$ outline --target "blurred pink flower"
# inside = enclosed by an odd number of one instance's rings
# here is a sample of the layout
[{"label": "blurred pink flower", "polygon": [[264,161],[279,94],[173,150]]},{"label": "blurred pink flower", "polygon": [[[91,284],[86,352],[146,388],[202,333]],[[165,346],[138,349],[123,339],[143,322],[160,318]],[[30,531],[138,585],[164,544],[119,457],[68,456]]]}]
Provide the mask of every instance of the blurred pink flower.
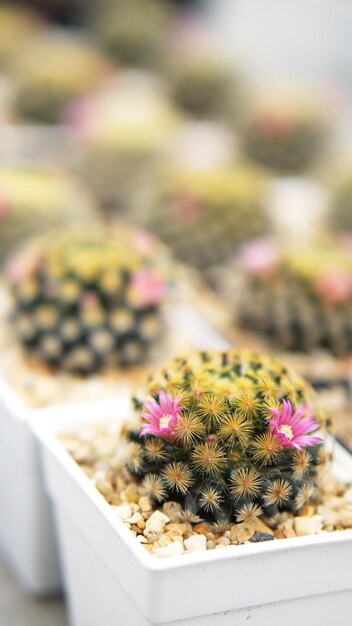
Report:
[{"label": "blurred pink flower", "polygon": [[133,302],[138,306],[146,307],[156,305],[163,297],[166,291],[166,283],[161,277],[161,276],[151,269],[142,269],[137,271],[132,280],[130,286],[130,292]]},{"label": "blurred pink flower", "polygon": [[273,240],[269,239],[257,239],[243,246],[241,250],[239,259],[242,266],[247,273],[258,278],[265,278],[273,272],[277,266],[279,261],[279,249]]},{"label": "blurred pink flower", "polygon": [[96,119],[94,102],[92,98],[87,96],[79,99],[69,105],[66,109],[63,116],[63,124],[67,126],[76,140],[86,140],[94,136],[96,129],[96,123],[93,121]]},{"label": "blurred pink flower", "polygon": [[29,278],[38,271],[41,265],[41,259],[37,251],[33,249],[29,250],[28,249],[10,259],[5,268],[5,274],[11,284],[19,284]]},{"label": "blurred pink flower", "polygon": [[99,299],[96,293],[92,292],[85,292],[82,297],[82,303],[84,308],[89,309],[96,307],[99,302]]},{"label": "blurred pink flower", "polygon": [[280,441],[282,448],[295,448],[299,450],[305,446],[313,446],[323,441],[320,437],[307,434],[318,429],[319,425],[316,423],[313,415],[303,417],[307,410],[307,405],[303,406],[294,413],[292,413],[292,407],[291,402],[287,400],[283,400],[283,408],[281,412],[275,408],[269,408],[275,417],[268,421],[272,428],[272,431]]},{"label": "blurred pink flower", "polygon": [[140,415],[148,422],[141,425],[140,430],[140,436],[151,434],[162,438],[168,440],[172,437],[173,434],[178,421],[178,414],[185,408],[179,404],[182,398],[182,395],[173,398],[171,393],[165,394],[162,390],[159,393],[159,401],[153,400],[147,401],[143,406],[143,411]]},{"label": "blurred pink flower", "polygon": [[279,138],[288,136],[295,128],[296,124],[294,119],[284,114],[280,114],[272,112],[267,112],[261,114],[256,121],[256,127],[263,136],[267,138]]},{"label": "blurred pink flower", "polygon": [[330,304],[338,304],[348,302],[352,296],[352,275],[347,272],[335,270],[319,277],[316,282],[315,286],[317,294]]}]

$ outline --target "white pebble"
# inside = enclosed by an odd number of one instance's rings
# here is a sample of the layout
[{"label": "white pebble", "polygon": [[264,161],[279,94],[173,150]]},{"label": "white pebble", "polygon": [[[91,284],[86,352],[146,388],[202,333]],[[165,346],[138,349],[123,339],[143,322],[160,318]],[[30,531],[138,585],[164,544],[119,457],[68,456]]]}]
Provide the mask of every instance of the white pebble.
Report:
[{"label": "white pebble", "polygon": [[153,550],[153,554],[159,557],[167,557],[181,555],[184,553],[184,548],[181,542],[177,541],[175,541],[164,547],[159,547]]},{"label": "white pebble", "polygon": [[205,551],[206,549],[206,538],[205,536],[201,534],[196,534],[198,535],[193,535],[184,541],[184,544],[188,552],[194,552]]},{"label": "white pebble", "polygon": [[316,534],[322,532],[323,523],[324,519],[322,515],[315,515],[311,516],[296,517],[294,521],[294,528],[297,536],[303,536],[307,535]]},{"label": "white pebble", "polygon": [[162,534],[164,530],[166,524],[170,521],[168,517],[159,511],[155,511],[146,522],[146,526],[143,533],[146,538],[152,543],[156,541]]},{"label": "white pebble", "polygon": [[131,517],[132,513],[131,508],[128,504],[123,504],[121,505],[112,507],[113,511],[117,514],[120,519],[124,521]]}]

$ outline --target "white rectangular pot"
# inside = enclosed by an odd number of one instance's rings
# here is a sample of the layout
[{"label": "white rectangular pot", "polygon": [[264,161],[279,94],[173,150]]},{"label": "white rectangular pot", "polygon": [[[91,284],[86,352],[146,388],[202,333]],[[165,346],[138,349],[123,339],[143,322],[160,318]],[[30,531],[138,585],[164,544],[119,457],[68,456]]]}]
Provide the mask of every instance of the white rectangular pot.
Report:
[{"label": "white rectangular pot", "polygon": [[[62,420],[76,420],[79,415],[87,416],[91,413],[105,415],[119,396],[130,391],[116,386],[116,397],[97,402],[92,405],[75,403],[49,408],[31,409],[26,407],[15,391],[9,385],[4,378],[0,376],[0,553],[24,590],[28,593],[38,595],[53,595],[60,591],[62,583],[57,547],[50,503],[45,493],[37,443],[30,425],[39,420],[50,421],[49,417],[59,415]],[[169,321],[171,332],[173,327],[181,328],[183,335],[190,345],[196,349],[215,348],[226,349],[226,342],[188,305],[181,305],[174,308]]]},{"label": "white rectangular pot", "polygon": [[[47,488],[53,501],[59,531],[63,566],[66,578],[71,626],[149,626],[160,624],[171,626],[241,626],[249,622],[255,626],[283,623],[287,626],[295,626],[299,623],[314,626],[330,626],[338,620],[339,626],[349,626],[352,622],[352,530],[239,546],[233,546],[218,550],[159,559],[146,552],[55,437],[55,433],[65,432],[65,423],[37,424],[36,433],[41,441]],[[336,444],[335,474],[345,481],[352,479],[352,457]],[[124,417],[126,407],[114,408],[120,419]]]}]

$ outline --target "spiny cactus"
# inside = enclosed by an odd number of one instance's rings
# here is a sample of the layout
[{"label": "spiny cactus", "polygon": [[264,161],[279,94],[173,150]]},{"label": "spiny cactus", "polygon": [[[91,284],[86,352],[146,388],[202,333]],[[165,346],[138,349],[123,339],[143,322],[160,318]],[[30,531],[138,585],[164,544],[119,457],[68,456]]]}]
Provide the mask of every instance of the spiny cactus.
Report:
[{"label": "spiny cactus", "polygon": [[209,117],[224,117],[234,111],[235,105],[237,81],[234,76],[234,72],[220,59],[203,57],[191,59],[184,59],[170,71],[171,93],[177,105],[186,112],[193,116],[202,118]]},{"label": "spiny cactus", "polygon": [[265,179],[254,169],[242,166],[225,169],[184,171],[174,173],[164,186],[150,213],[146,215],[146,225],[170,246],[176,253],[180,259],[201,269],[208,268],[227,261],[238,245],[254,236],[265,233],[269,228],[268,220],[265,210]]},{"label": "spiny cactus", "polygon": [[24,238],[36,235],[48,228],[83,223],[88,225],[97,220],[94,204],[90,196],[82,186],[71,177],[66,174],[55,171],[22,167],[10,168],[0,168],[0,262],[4,261],[13,246],[18,245]]},{"label": "spiny cactus", "polygon": [[13,301],[12,321],[15,333],[26,350],[38,360],[55,368],[65,369],[77,374],[88,374],[106,367],[126,366],[141,363],[162,331],[162,302],[165,290],[165,280],[154,266],[158,254],[153,240],[146,234],[120,228],[119,233],[107,232],[93,234],[52,236],[25,249],[8,264],[7,274],[12,287]]},{"label": "spiny cactus", "polygon": [[163,171],[167,148],[178,124],[178,118],[170,104],[162,95],[138,78],[128,75],[115,84],[111,84],[89,99],[78,102],[72,110],[71,121],[72,130],[76,135],[80,147],[77,163],[78,172],[105,208],[130,214],[134,211],[144,211],[154,193],[154,187],[159,185],[159,171]]},{"label": "spiny cactus", "polygon": [[167,26],[170,13],[170,9],[162,0],[109,0],[96,3],[91,12],[90,27],[99,42],[113,58],[121,65],[141,67],[159,67],[163,61],[163,34]]},{"label": "spiny cactus", "polygon": [[17,86],[14,99],[14,109],[19,116],[43,123],[57,123],[61,118],[68,104],[75,99],[88,93],[99,85],[111,73],[111,66],[102,53],[82,38],[58,31],[48,32],[36,38],[20,49],[14,60],[13,67],[13,74]]},{"label": "spiny cactus", "polygon": [[279,100],[278,102],[272,101],[259,106],[250,114],[242,130],[242,144],[244,152],[249,158],[260,165],[282,173],[298,173],[307,169],[320,157],[323,150],[326,137],[326,123],[318,109],[311,106],[293,101],[286,102]]},{"label": "spiny cactus", "polygon": [[291,350],[310,351],[317,347],[325,348],[337,355],[345,355],[352,352],[351,318],[352,310],[352,252],[343,242],[329,243],[286,251],[281,251],[273,242],[255,241],[244,247],[239,260],[244,271],[242,292],[238,302],[240,324],[246,328],[263,334],[275,341],[278,347]]},{"label": "spiny cactus", "polygon": [[134,399],[139,416],[139,427],[127,430],[128,446],[127,469],[141,484],[156,505],[168,500],[180,501],[185,512],[218,521],[224,518],[235,518],[237,522],[252,519],[263,514],[272,516],[281,511],[300,509],[313,495],[318,468],[324,459],[323,439],[314,431],[325,425],[325,418],[317,407],[314,392],[304,380],[289,370],[276,359],[246,350],[231,349],[223,353],[202,352],[175,359],[151,377],[144,397]]}]

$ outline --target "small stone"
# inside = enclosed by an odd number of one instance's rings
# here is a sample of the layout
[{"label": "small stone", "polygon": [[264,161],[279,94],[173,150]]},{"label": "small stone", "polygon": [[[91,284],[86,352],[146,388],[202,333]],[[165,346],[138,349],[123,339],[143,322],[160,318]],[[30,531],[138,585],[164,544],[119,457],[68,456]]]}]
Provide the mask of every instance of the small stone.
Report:
[{"label": "small stone", "polygon": [[338,514],[335,510],[331,509],[330,508],[323,505],[319,505],[317,509],[317,513],[323,517],[323,522],[325,526],[334,526],[337,522],[338,518]]},{"label": "small stone", "polygon": [[287,520],[282,524],[283,538],[290,538],[295,537],[297,536],[295,531],[293,528],[293,522],[292,518]]},{"label": "small stone", "polygon": [[132,484],[132,485],[127,486],[125,490],[121,493],[121,498],[129,503],[136,503],[138,502],[140,497],[137,491],[137,490],[136,486]]},{"label": "small stone", "polygon": [[113,506],[112,508],[115,513],[124,521],[131,517],[132,513],[131,506],[130,508],[129,504],[125,503],[118,506]]},{"label": "small stone", "polygon": [[147,542],[146,536],[145,538],[142,534],[138,534],[136,538],[139,543],[141,543],[146,544]]},{"label": "small stone", "polygon": [[349,529],[352,528],[352,516],[348,517],[343,517],[340,521],[341,526],[345,529]]},{"label": "small stone", "polygon": [[216,545],[214,541],[210,540],[207,540],[206,545],[206,546],[208,550],[215,549]]},{"label": "small stone", "polygon": [[186,533],[188,529],[187,525],[185,524],[169,523],[171,524],[169,524],[165,526],[165,530],[169,533],[176,535],[184,536]]},{"label": "small stone", "polygon": [[233,524],[231,527],[230,532],[230,539],[231,543],[237,543],[238,541],[237,524]]},{"label": "small stone", "polygon": [[131,517],[125,520],[131,524],[137,524],[141,522],[142,522],[145,524],[144,520],[141,514],[138,511],[134,513],[133,514]]},{"label": "small stone", "polygon": [[179,542],[173,542],[168,545],[164,547],[159,547],[154,550],[153,549],[153,554],[159,557],[166,557],[182,555],[184,553],[184,549],[183,545]]},{"label": "small stone", "polygon": [[198,523],[200,524],[196,524],[193,528],[193,531],[197,533],[198,534],[202,534],[206,536],[209,534],[210,530],[210,526],[204,523]]},{"label": "small stone", "polygon": [[252,524],[245,522],[243,522],[237,525],[237,535],[238,541],[241,545],[242,544],[246,541],[250,540],[254,533],[255,532]]},{"label": "small stone", "polygon": [[215,549],[221,549],[226,547],[225,545],[221,544],[216,544]]},{"label": "small stone", "polygon": [[257,532],[251,537],[250,542],[256,543],[260,542],[264,542],[269,541],[274,539],[273,535],[271,533],[261,532]]},{"label": "small stone", "polygon": [[170,521],[169,518],[160,511],[155,511],[146,522],[146,526],[143,532],[144,536],[151,542],[154,543],[160,537],[164,530],[166,524]]},{"label": "small stone", "polygon": [[184,542],[185,548],[186,548],[188,552],[197,552],[206,550],[206,539],[205,535],[201,534],[191,535],[188,539],[187,538]]},{"label": "small stone", "polygon": [[296,532],[297,536],[302,536],[314,534],[318,534],[322,532],[323,524],[323,516],[318,514],[310,517],[296,517],[294,520],[294,528]]},{"label": "small stone", "polygon": [[168,517],[170,521],[176,523],[180,521],[180,517],[182,509],[182,507],[179,503],[172,501],[171,501],[164,503],[164,504],[162,509],[164,514]]},{"label": "small stone", "polygon": [[306,506],[303,508],[302,515],[302,516],[309,517],[313,516],[315,512],[315,510],[313,506]]},{"label": "small stone", "polygon": [[152,504],[151,499],[147,496],[141,496],[138,502],[141,512],[148,512],[152,510]]},{"label": "small stone", "polygon": [[230,545],[230,539],[227,537],[223,536],[218,539],[216,543],[217,545],[221,545],[219,544],[226,546]]},{"label": "small stone", "polygon": [[269,534],[273,536],[273,531],[259,518],[258,518],[254,520],[254,527],[255,531],[260,532],[267,534]]}]

